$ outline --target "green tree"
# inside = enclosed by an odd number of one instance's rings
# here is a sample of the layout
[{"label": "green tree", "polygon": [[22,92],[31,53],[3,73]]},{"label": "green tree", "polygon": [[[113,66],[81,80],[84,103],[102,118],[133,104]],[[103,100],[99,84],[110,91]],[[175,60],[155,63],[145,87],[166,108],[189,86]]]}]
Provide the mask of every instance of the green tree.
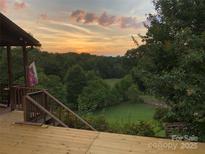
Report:
[{"label": "green tree", "polygon": [[82,90],[86,85],[86,76],[83,69],[78,65],[76,65],[69,69],[69,70],[66,76],[65,81],[66,86],[67,90],[67,101],[69,105],[72,109],[76,110],[78,109],[78,105],[77,100],[80,93],[81,95]]},{"label": "green tree", "polygon": [[61,83],[61,78],[59,76],[53,75],[48,75],[48,76],[42,72],[41,71],[38,75],[39,79],[39,84],[36,86],[37,88],[46,89],[54,96],[61,101],[66,104],[67,103],[66,98],[66,89],[62,82]]},{"label": "green tree", "polygon": [[133,84],[128,88],[127,93],[128,101],[131,103],[142,103],[143,101],[140,97],[140,92],[138,86],[135,84]]},{"label": "green tree", "polygon": [[84,113],[89,112],[95,111],[97,109],[102,108],[107,106],[109,99],[110,88],[109,87],[103,80],[94,80],[89,82],[87,87],[84,88],[78,99],[78,103],[79,105],[78,107],[79,111]]},{"label": "green tree", "polygon": [[128,101],[127,90],[128,92],[129,87],[133,84],[133,80],[131,76],[129,75],[128,75],[124,77],[121,81],[116,84],[112,91],[113,94],[114,92],[116,99],[117,103],[119,103],[123,102]]},{"label": "green tree", "polygon": [[86,78],[88,82],[90,81],[102,79],[93,71],[89,71],[87,72],[86,73]]},{"label": "green tree", "polygon": [[[146,25],[148,31],[145,36],[142,37],[143,41],[147,43],[145,45],[146,52],[143,53],[143,56],[138,59],[137,68],[132,75],[134,80],[142,81],[144,86],[148,85],[149,90],[160,96],[166,98],[171,111],[167,112],[167,121],[176,121],[192,123],[192,125],[201,126],[201,124],[205,124],[205,92],[204,94],[205,88],[205,34],[205,1],[197,0],[154,0],[155,9],[157,13],[154,15],[150,14],[148,18],[150,24]],[[198,126],[199,131],[195,131],[202,134],[202,129]],[[143,70],[145,77],[141,75]]]}]

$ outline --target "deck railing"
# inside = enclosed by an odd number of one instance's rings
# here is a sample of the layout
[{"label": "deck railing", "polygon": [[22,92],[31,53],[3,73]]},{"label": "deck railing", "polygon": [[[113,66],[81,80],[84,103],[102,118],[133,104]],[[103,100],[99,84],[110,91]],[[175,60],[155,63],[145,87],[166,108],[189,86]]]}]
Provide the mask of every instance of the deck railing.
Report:
[{"label": "deck railing", "polygon": [[43,123],[52,125],[57,126],[69,127],[74,128],[81,128],[95,130],[89,123],[84,120],[65,105],[45,90],[29,93],[24,97],[24,109],[25,113],[24,114],[24,118],[26,122],[32,122]]},{"label": "deck railing", "polygon": [[28,87],[18,86],[13,86],[11,89],[11,110],[15,110],[15,109],[19,110],[23,110],[23,97],[28,93],[39,91],[42,89]]},{"label": "deck railing", "polygon": [[[178,133],[182,132],[180,133],[184,132],[188,132],[190,129],[187,123],[183,122],[174,122],[170,123],[165,123],[164,128],[165,126],[165,132],[167,137],[170,137],[174,134]],[[193,132],[193,131],[194,130],[190,131]]]},{"label": "deck railing", "polygon": [[0,106],[7,107],[9,104],[9,92],[8,85],[6,84],[0,84]]}]

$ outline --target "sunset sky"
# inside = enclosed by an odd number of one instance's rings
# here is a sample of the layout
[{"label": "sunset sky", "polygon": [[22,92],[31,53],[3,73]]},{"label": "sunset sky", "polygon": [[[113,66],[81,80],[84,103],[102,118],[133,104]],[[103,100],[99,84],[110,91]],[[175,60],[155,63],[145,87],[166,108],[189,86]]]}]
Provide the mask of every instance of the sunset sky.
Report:
[{"label": "sunset sky", "polygon": [[0,11],[25,30],[30,33],[42,43],[42,49],[51,52],[87,52],[99,55],[112,55],[110,56],[122,55],[129,49],[135,47],[134,43],[132,42],[131,35],[134,35],[140,44],[140,39],[136,34],[145,34],[146,30],[143,26],[143,22],[146,22],[146,14],[155,12],[152,4],[152,0],[0,0]]}]

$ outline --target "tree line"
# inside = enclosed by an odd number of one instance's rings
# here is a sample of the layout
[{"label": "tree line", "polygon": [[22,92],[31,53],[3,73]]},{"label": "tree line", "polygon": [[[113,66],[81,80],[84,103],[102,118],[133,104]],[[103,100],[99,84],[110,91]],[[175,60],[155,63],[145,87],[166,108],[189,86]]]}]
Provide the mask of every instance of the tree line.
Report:
[{"label": "tree line", "polygon": [[[134,92],[138,90],[135,84],[131,88],[132,83],[132,79],[130,77],[125,77],[129,72],[132,68],[131,62],[128,58],[123,56],[113,57],[109,57],[93,55],[86,53],[79,54],[75,53],[68,53],[60,54],[56,53],[42,52],[37,49],[27,49],[29,54],[29,62],[35,61],[36,63],[39,81],[35,88],[42,88],[47,89],[55,96],[74,110],[84,113],[90,112],[99,109],[126,101],[128,101],[129,93],[125,94],[127,90],[133,91],[132,96],[130,96],[130,100],[135,99]],[[13,83],[19,85],[17,84],[24,85],[22,52],[20,48],[13,48],[12,51],[13,82]],[[1,48],[0,55],[0,71],[1,69],[0,83],[8,83],[6,50],[3,48]],[[124,77],[125,78],[113,88],[103,80],[105,79],[116,78],[120,79]],[[136,98],[138,94],[137,92]]]}]

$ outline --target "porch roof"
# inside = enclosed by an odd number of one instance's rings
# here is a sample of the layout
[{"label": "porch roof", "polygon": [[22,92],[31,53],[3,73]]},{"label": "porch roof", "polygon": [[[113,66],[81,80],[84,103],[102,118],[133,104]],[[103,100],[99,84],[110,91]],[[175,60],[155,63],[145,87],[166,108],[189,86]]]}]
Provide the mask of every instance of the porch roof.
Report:
[{"label": "porch roof", "polygon": [[41,46],[40,42],[32,36],[17,25],[9,19],[4,15],[1,12],[0,15],[0,46]]}]

